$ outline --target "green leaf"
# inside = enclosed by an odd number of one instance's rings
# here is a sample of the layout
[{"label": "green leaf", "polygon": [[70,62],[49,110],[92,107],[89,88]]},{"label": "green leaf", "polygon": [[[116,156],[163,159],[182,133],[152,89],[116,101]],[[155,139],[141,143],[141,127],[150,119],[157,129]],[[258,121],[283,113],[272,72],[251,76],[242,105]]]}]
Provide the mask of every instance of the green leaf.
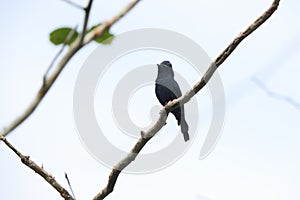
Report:
[{"label": "green leaf", "polygon": [[[111,44],[112,40],[114,39],[114,35],[108,31],[110,30],[108,28],[102,35],[94,39],[94,41],[96,41],[98,43],[104,44],[106,45]],[[102,24],[97,24],[99,25],[96,25],[90,28],[90,30],[88,32],[92,31],[94,29],[100,25]]]},{"label": "green leaf", "polygon": [[114,35],[109,32],[109,30],[106,30],[103,35],[100,36],[95,39],[96,42],[98,43],[107,44],[105,45],[110,44],[111,44],[112,40],[114,39]]},{"label": "green leaf", "polygon": [[[72,31],[72,29],[67,27],[62,27],[64,28],[59,28],[55,30],[50,33],[50,41],[55,45],[63,44],[71,31]],[[69,45],[73,43],[76,39],[78,36],[78,32],[76,31],[73,35],[71,39],[68,44]]]}]

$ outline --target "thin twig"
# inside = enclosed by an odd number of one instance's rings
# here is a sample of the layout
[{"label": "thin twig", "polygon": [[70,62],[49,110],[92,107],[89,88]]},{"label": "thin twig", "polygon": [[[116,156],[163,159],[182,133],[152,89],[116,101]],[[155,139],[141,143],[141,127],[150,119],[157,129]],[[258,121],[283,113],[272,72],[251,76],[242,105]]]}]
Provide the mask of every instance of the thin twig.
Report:
[{"label": "thin twig", "polygon": [[279,99],[277,100],[283,101],[289,104],[295,108],[299,110],[300,110],[300,102],[298,102],[292,98],[288,96],[278,93],[272,91],[260,80],[256,77],[255,76],[250,79],[261,89],[269,96],[272,98]]},{"label": "thin twig", "polygon": [[81,37],[74,42],[61,60],[58,64],[57,67],[50,76],[46,79],[33,100],[23,113],[18,117],[14,120],[0,132],[0,135],[6,136],[10,133],[27,119],[35,110],[39,105],[60,74],[71,58],[84,46],[90,42],[97,37],[98,37],[105,33],[105,30],[112,26],[114,24],[130,11],[140,0],[134,0],[119,13],[111,19],[89,32],[84,37],[83,43],[80,43]]},{"label": "thin twig", "polygon": [[70,31],[64,42],[62,47],[55,56],[52,60],[44,75],[43,79],[43,83],[45,84],[49,71],[50,71],[54,64],[57,59],[63,51],[64,49],[69,43],[76,32],[78,25],[77,25],[71,30],[73,31]]},{"label": "thin twig", "polygon": [[91,9],[93,1],[94,0],[89,0],[88,5],[84,8],[85,12],[85,15],[84,22],[81,35],[80,40],[80,42],[78,42],[82,45],[84,38],[85,37],[88,23]]},{"label": "thin twig", "polygon": [[228,46],[210,65],[208,69],[200,81],[193,86],[186,94],[179,98],[168,103],[161,111],[158,119],[155,123],[150,129],[145,132],[141,132],[141,137],[132,149],[130,153],[126,156],[114,166],[110,174],[107,185],[105,186],[103,190],[94,197],[94,200],[102,200],[113,191],[115,185],[118,177],[122,170],[130,164],[136,157],[141,150],[146,144],[164,125],[166,121],[167,117],[167,113],[171,111],[175,108],[180,104],[186,103],[198,92],[205,86],[219,66],[223,63],[234,50],[243,39],[244,39],[254,31],[262,24],[277,10],[280,0],[274,0],[270,8],[266,11],[244,31],[239,34]]},{"label": "thin twig", "polygon": [[71,192],[73,196],[74,200],[76,200],[75,194],[73,190],[69,179],[67,173],[65,173],[65,177],[69,186]]},{"label": "thin twig", "polygon": [[75,7],[76,8],[84,10],[85,9],[81,6],[75,3],[70,0],[61,0]]},{"label": "thin twig", "polygon": [[64,189],[64,187],[59,184],[51,174],[44,170],[44,168],[39,166],[33,161],[31,160],[29,156],[25,156],[12,145],[4,136],[0,135],[0,140],[4,142],[4,144],[10,148],[21,160],[21,162],[31,169],[36,173],[43,177],[45,181],[49,183],[57,192],[59,192],[62,197],[67,200],[74,200],[72,196],[68,193],[68,191]]},{"label": "thin twig", "polygon": [[124,9],[111,19],[98,26],[93,29],[93,31],[89,32],[86,36],[83,43],[86,44],[90,42],[96,38],[100,36],[108,29],[114,24],[117,22],[123,17],[137,5],[141,0],[133,0],[132,2],[127,5]]}]

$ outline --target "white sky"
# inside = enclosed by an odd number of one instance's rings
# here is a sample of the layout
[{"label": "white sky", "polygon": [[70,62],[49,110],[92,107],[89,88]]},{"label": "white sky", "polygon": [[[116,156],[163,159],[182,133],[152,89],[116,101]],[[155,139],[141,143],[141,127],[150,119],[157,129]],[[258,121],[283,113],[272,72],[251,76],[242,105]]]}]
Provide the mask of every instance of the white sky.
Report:
[{"label": "white sky", "polygon": [[[292,98],[295,102],[300,102],[299,84],[300,42],[299,12],[300,4],[295,0],[283,1],[277,12],[262,26],[242,43],[220,68],[219,72],[225,89],[226,101],[226,118],[221,138],[213,152],[205,160],[198,160],[201,146],[205,135],[201,133],[187,153],[178,161],[169,167],[156,173],[140,175],[121,174],[114,191],[107,199],[152,199],[253,200],[263,200],[267,199],[278,200],[298,200],[300,196],[299,188],[300,184],[300,144],[299,128],[300,109],[284,101],[269,96],[253,82],[253,77],[259,78],[272,92]],[[73,91],[76,77],[84,61],[97,45],[92,43],[77,54],[67,66],[34,114],[8,137],[9,141],[55,176],[57,180],[67,187],[63,172],[68,173],[78,199],[91,199],[106,183],[110,170],[94,160],[81,144],[73,119]],[[3,127],[23,111],[34,96],[42,83],[42,76],[59,47],[53,46],[48,40],[48,35],[53,29],[63,26],[74,26],[82,21],[82,12],[61,1],[13,1],[3,1],[0,7],[1,44],[0,75],[0,91],[2,96],[0,107],[0,127]],[[111,29],[116,34],[140,28],[161,28],[175,31],[187,36],[204,48],[211,58],[215,58],[237,34],[245,28],[269,6],[272,1],[239,1],[235,0],[193,1],[150,0],[141,2],[136,8]],[[16,156],[0,143],[1,199],[60,199],[59,194],[37,175],[22,164]],[[103,1],[95,1],[91,17],[91,24],[95,24],[111,17],[129,2],[119,0],[114,3],[107,3]],[[196,96],[201,107],[209,98],[207,92]],[[159,136],[147,145],[147,150],[155,147],[154,141],[158,141]],[[142,116],[138,109],[133,108],[132,114]],[[204,120],[200,126],[207,127],[210,121]],[[203,114],[209,115],[210,109],[202,108]],[[171,117],[167,124],[176,125]],[[81,4],[85,6],[85,2],[77,0]]]}]

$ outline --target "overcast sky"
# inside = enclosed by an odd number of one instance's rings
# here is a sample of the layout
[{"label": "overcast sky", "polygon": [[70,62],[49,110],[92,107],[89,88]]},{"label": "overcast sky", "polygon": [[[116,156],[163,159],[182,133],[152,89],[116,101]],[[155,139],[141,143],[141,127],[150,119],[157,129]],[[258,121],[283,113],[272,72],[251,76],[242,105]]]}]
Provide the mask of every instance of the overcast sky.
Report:
[{"label": "overcast sky", "polygon": [[[107,199],[150,199],[254,200],[298,200],[300,196],[299,188],[300,184],[300,147],[299,143],[300,95],[299,90],[300,34],[299,17],[300,3],[295,0],[282,1],[279,8],[271,18],[243,42],[218,70],[225,91],[226,111],[221,138],[210,155],[203,160],[199,160],[199,154],[209,125],[212,111],[209,92],[205,91],[196,96],[200,112],[197,137],[188,150],[180,159],[171,165],[157,172],[139,175],[121,174],[114,191]],[[59,182],[68,187],[63,173],[67,172],[73,186],[77,199],[90,199],[103,188],[107,180],[110,170],[92,157],[82,144],[77,132],[73,114],[73,95],[76,79],[84,62],[98,45],[93,42],[77,54],[66,67],[36,111],[29,119],[8,136],[8,140],[17,148],[53,174]],[[1,30],[0,89],[1,96],[0,113],[0,127],[4,127],[22,112],[34,97],[42,83],[42,78],[49,64],[59,48],[49,43],[49,33],[56,28],[64,26],[73,27],[83,21],[83,12],[59,0],[35,1],[13,1],[3,1],[0,7],[1,16],[0,21]],[[151,0],[140,2],[133,10],[114,26],[110,31],[117,35],[129,31],[142,28],[157,28],[171,30],[184,35],[200,45],[213,60],[222,51],[228,43],[251,23],[272,4],[270,0],[260,0],[244,1],[233,0],[223,1],[219,0],[209,1],[200,0],[172,1]],[[47,184],[44,180],[22,164],[19,160],[5,145],[0,144],[1,199],[60,199],[59,194]],[[183,61],[176,56],[158,52],[146,52],[124,58],[127,64],[123,65],[121,60],[115,64],[116,69],[112,70],[107,79],[116,84],[122,77],[122,72],[116,71],[121,65],[123,71],[130,70],[137,65],[160,63],[166,56],[171,59],[175,69],[192,84],[199,79],[191,69],[186,69]],[[151,122],[149,113],[154,104],[159,105],[154,96],[154,86],[149,85],[140,91],[136,91],[129,106],[129,112],[133,121],[142,126],[146,126]],[[129,2],[118,0],[113,3],[102,1],[95,1],[91,14],[90,26],[110,18]],[[167,125],[170,131],[161,132],[146,147],[145,152],[152,152],[166,145],[167,137],[173,137],[172,130],[178,131],[174,118],[170,116]],[[108,139],[127,152],[136,140],[117,135],[118,130],[112,120],[108,120],[107,129],[117,134]],[[104,85],[100,95],[104,95],[113,89]],[[103,116],[112,117],[109,111]],[[82,6],[87,2],[77,0]]]}]

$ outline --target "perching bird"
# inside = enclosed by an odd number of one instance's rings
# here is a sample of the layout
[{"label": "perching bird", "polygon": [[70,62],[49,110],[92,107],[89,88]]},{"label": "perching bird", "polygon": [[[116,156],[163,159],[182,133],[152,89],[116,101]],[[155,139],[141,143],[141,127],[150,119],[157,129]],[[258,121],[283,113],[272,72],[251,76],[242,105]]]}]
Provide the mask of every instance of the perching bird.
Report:
[{"label": "perching bird", "polygon": [[[157,64],[158,68],[158,72],[157,77],[155,83],[155,90],[156,96],[160,103],[164,106],[170,101],[171,101],[183,95],[182,94],[180,88],[178,84],[175,80],[174,77],[174,73],[172,68],[172,64],[168,61],[164,61],[160,64]],[[178,123],[181,127],[181,131],[184,137],[184,140],[187,141],[189,140],[188,128],[189,128],[187,123],[185,119],[184,109],[184,105],[180,105],[182,106],[176,108],[172,111],[171,112],[175,117],[176,118]]]}]

